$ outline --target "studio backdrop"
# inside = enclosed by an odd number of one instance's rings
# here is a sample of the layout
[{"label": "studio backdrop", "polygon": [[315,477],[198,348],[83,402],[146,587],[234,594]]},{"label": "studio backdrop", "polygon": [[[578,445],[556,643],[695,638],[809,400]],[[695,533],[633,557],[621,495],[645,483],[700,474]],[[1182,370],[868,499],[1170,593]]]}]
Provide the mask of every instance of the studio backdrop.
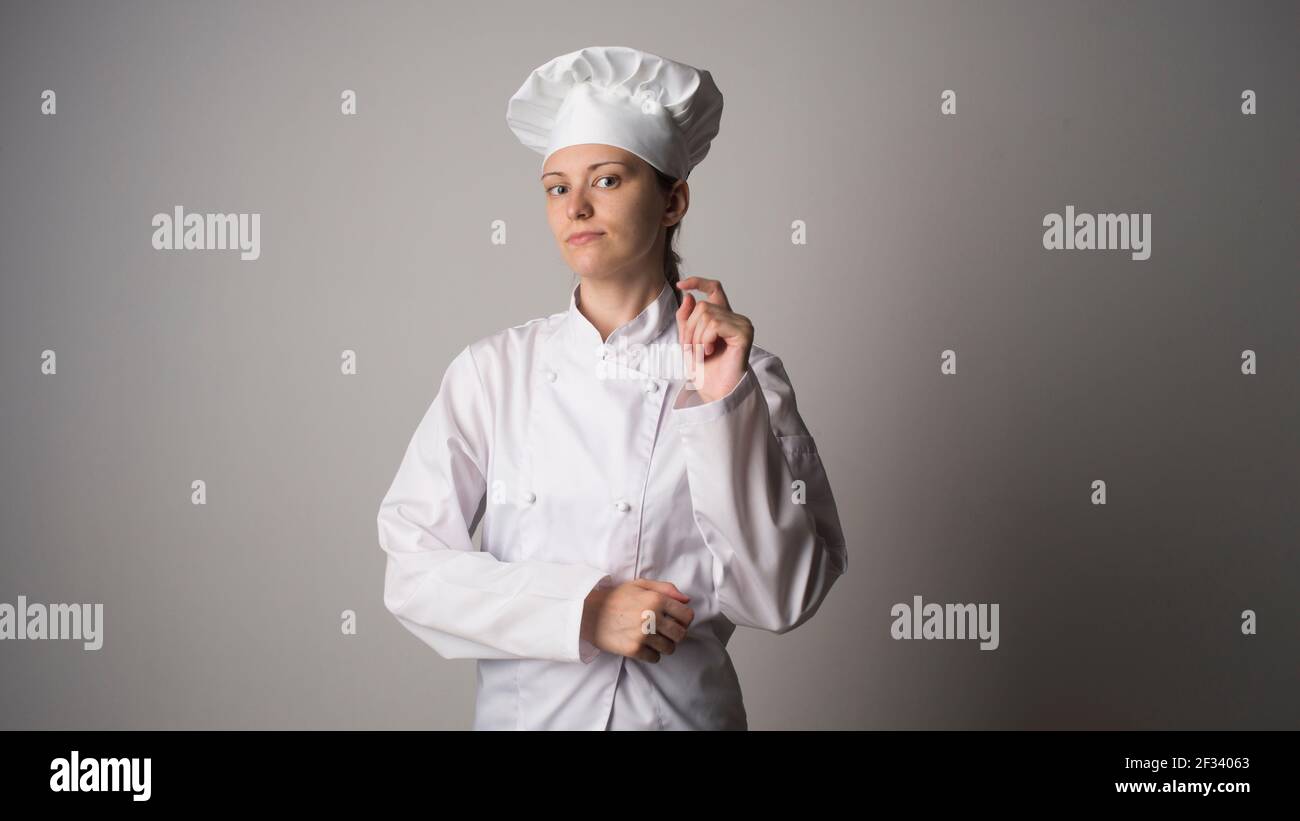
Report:
[{"label": "studio backdrop", "polygon": [[[0,648],[0,728],[469,728],[473,717],[475,662],[442,660],[386,611],[375,511],[449,363],[469,341],[566,309],[573,283],[547,224],[537,162],[505,125],[505,102],[527,72],[556,55],[590,45],[628,45],[708,69],[727,97],[721,132],[696,174],[679,238],[683,274],[719,279],[762,348],[781,356],[834,490],[848,546],[848,569],[813,620],[784,635],[740,628],[730,642],[752,728],[1299,728],[1300,334],[1297,330],[1297,11],[1294,2],[683,2],[645,3],[6,2],[0,17],[0,597],[10,616]],[[164,228],[191,214],[236,215],[226,240],[188,249]]]}]

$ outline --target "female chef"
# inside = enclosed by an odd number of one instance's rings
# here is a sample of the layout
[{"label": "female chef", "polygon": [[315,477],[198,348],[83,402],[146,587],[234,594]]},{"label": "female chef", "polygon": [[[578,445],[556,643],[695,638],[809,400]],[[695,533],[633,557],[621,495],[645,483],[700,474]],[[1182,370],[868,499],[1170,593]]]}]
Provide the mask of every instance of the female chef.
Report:
[{"label": "female chef", "polygon": [[[565,261],[579,278],[565,311],[525,322],[469,344],[453,359],[413,436],[378,513],[379,542],[387,556],[384,601],[399,622],[445,658],[477,658],[475,729],[746,729],[741,688],[725,646],[737,624],[782,634],[811,618],[848,562],[836,505],[813,438],[801,418],[781,359],[753,344],[751,321],[733,310],[721,282],[699,276],[679,280],[671,239],[690,202],[686,179],[718,131],[723,100],[709,72],[628,47],[589,47],[556,58],[534,70],[507,106],[507,123],[523,144],[543,155],[540,183],[551,229]],[[470,540],[481,521],[481,550]]]}]

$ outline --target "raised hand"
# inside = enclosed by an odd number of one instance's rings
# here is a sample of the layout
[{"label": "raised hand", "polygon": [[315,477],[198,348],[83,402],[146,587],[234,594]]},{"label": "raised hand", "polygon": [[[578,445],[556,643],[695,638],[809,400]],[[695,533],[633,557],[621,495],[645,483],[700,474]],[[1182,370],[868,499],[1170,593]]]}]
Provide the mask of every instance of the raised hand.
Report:
[{"label": "raised hand", "polygon": [[687,291],[676,314],[679,340],[689,364],[688,375],[704,402],[715,401],[731,392],[746,372],[754,335],[753,325],[747,317],[733,312],[720,281],[691,275],[679,281],[677,287],[683,290],[694,288],[706,293],[706,301],[698,301]]}]

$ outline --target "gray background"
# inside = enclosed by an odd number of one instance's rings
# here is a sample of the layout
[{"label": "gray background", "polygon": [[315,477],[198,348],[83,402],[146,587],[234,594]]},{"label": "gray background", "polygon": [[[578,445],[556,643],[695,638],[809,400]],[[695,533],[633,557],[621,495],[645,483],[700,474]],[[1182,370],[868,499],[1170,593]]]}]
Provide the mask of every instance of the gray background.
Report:
[{"label": "gray background", "polygon": [[[709,69],[726,97],[721,133],[696,173],[680,243],[687,272],[721,279],[762,346],[783,356],[839,502],[851,563],[816,619],[784,637],[740,629],[731,642],[753,728],[1300,728],[1297,375],[1297,7],[1295,3],[769,3],[210,3],[7,3],[0,15],[0,458],[0,601],[104,602],[106,643],[97,653],[57,640],[0,642],[0,726],[7,728],[468,728],[472,719],[474,662],[442,660],[384,610],[376,509],[451,357],[472,339],[566,308],[572,280],[548,230],[534,155],[505,126],[505,102],[535,65],[586,45],[631,45]],[[1086,212],[1151,212],[1153,257],[1043,250],[1041,218],[1070,204]],[[189,211],[262,213],[262,258],[244,263],[234,251],[154,252],[150,218],[179,204]],[[1001,648],[982,653],[973,641],[892,641],[889,608],[918,594],[933,602],[999,602]],[[342,89],[358,91],[358,116],[339,115]],[[339,374],[342,349],[357,350],[359,375]],[[359,636],[340,635],[339,613],[358,612]],[[1239,613],[1257,610],[1259,635],[1241,636]],[[58,376],[40,375],[42,349],[58,351]],[[940,92],[957,91],[957,116],[939,116]],[[957,350],[959,374],[940,375],[939,353]],[[1258,376],[1238,372],[1244,348],[1259,353]],[[189,504],[192,479],[207,480],[208,505]],[[1092,480],[1107,480],[1108,505],[1089,504]],[[808,245],[789,243],[791,220],[808,222]],[[57,116],[39,114],[44,88],[58,92]],[[1258,92],[1258,115],[1239,113],[1244,88]],[[494,219],[508,222],[508,245],[489,243]]]}]

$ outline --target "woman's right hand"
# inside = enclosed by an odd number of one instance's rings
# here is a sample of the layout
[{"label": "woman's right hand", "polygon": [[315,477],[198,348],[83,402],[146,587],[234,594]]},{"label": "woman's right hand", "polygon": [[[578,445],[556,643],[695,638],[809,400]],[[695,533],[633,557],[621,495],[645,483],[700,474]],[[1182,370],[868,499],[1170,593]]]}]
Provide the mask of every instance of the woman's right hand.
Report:
[{"label": "woman's right hand", "polygon": [[[612,588],[593,590],[586,598],[582,618],[581,637],[605,651],[653,663],[658,662],[663,654],[672,654],[678,642],[685,637],[687,627],[693,619],[694,611],[685,604],[690,599],[671,583],[652,579],[635,579]],[[649,619],[645,611],[654,612],[654,630],[642,629]]]}]

